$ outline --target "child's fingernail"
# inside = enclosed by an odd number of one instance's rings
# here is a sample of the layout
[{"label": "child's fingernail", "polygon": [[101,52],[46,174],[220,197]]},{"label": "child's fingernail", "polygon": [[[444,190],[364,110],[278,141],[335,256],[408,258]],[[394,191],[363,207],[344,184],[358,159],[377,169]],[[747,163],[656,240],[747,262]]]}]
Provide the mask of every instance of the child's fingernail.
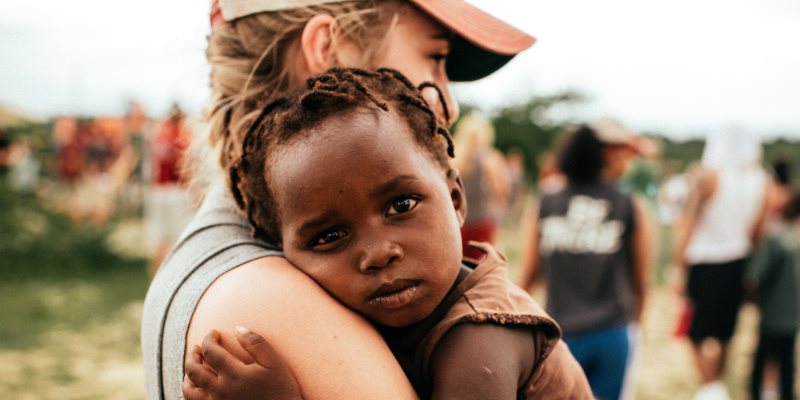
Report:
[{"label": "child's fingernail", "polygon": [[236,331],[241,334],[246,334],[250,332],[248,329],[242,326],[237,325],[235,328]]}]

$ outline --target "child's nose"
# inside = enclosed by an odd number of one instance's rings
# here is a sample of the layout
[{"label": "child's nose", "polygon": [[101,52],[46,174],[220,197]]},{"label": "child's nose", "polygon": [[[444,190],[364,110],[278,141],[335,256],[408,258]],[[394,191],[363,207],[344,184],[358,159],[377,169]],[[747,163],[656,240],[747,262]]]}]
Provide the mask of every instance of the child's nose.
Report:
[{"label": "child's nose", "polygon": [[383,241],[379,242],[373,242],[367,245],[365,250],[360,260],[359,270],[363,273],[369,273],[378,271],[389,266],[403,257],[403,250],[399,245],[390,241]]}]

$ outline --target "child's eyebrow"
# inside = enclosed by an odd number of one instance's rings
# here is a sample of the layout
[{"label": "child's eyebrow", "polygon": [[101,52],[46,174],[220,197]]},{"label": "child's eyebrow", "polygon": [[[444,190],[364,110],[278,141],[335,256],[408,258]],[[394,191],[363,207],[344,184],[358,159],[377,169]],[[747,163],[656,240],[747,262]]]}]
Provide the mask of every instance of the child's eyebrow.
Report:
[{"label": "child's eyebrow", "polygon": [[298,234],[303,235],[311,231],[315,231],[321,227],[325,225],[334,217],[333,212],[325,212],[323,214],[303,223],[298,230]]},{"label": "child's eyebrow", "polygon": [[413,175],[399,175],[384,183],[373,189],[370,193],[370,197],[380,197],[395,189],[395,188],[401,184],[407,183],[411,181],[416,181],[417,177]]}]

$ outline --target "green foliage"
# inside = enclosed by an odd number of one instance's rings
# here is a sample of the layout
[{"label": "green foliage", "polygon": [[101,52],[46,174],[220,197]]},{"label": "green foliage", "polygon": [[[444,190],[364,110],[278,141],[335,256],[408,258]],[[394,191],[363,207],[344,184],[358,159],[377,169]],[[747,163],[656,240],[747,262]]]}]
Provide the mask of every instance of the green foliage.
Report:
[{"label": "green foliage", "polygon": [[[130,305],[140,302],[146,292],[149,280],[144,259],[124,257],[117,254],[109,247],[107,240],[110,229],[75,224],[66,216],[42,206],[34,195],[14,192],[0,175],[0,294],[0,349],[20,350],[48,347],[54,339],[52,332],[79,332],[94,329],[115,319],[128,318]],[[137,350],[138,332],[134,322],[129,329],[91,344],[108,349],[124,345],[126,349]],[[65,339],[61,333],[57,339]],[[61,349],[59,342],[54,348]]]},{"label": "green foliage", "polygon": [[641,193],[653,199],[657,195],[658,187],[658,183],[661,178],[661,172],[659,166],[654,162],[639,159],[632,163],[622,181],[622,186],[632,192]]},{"label": "green foliage", "polygon": [[[149,280],[144,268],[115,267],[89,274],[84,273],[68,276],[62,273],[59,279],[32,277],[25,279],[0,280],[0,311],[0,349],[13,349],[36,348],[42,345],[42,341],[53,340],[51,336],[46,336],[48,332],[59,331],[79,332],[92,329],[120,318],[127,318],[130,312],[128,308],[131,303],[138,304],[144,298]],[[106,347],[114,346],[114,351],[127,350],[128,353],[136,353],[138,341],[138,330],[135,323],[128,325],[129,333],[124,334],[127,343],[94,343]],[[126,344],[124,348],[117,348],[122,344]]]},{"label": "green foliage", "polygon": [[15,192],[8,187],[4,180],[0,179],[0,226],[4,227],[0,231],[0,280],[13,280],[25,278],[57,278],[83,276],[121,268],[125,269],[144,270],[145,260],[125,258],[113,252],[109,247],[106,240],[110,228],[75,224],[67,216],[43,207],[34,196]]},{"label": "green foliage", "polygon": [[[704,140],[700,139],[694,139],[683,141],[674,141],[664,137],[658,137],[662,144],[662,156],[663,164],[670,164],[674,172],[678,173],[684,171],[693,164],[699,162],[702,156],[704,145]],[[782,159],[786,161],[790,164],[790,175],[795,185],[800,184],[800,166],[798,162],[800,159],[800,141],[793,141],[781,138],[775,140],[764,142],[762,146],[763,150],[762,164],[768,169],[770,164],[777,160]]]},{"label": "green foliage", "polygon": [[677,172],[685,170],[691,164],[699,161],[702,155],[704,144],[704,140],[699,139],[695,139],[684,141],[674,141],[667,138],[661,137],[662,147],[661,157],[665,160],[669,160],[677,167]]},{"label": "green foliage", "polygon": [[[534,182],[539,172],[539,164],[544,153],[554,151],[560,136],[570,121],[554,119],[550,117],[554,108],[578,104],[585,101],[585,97],[580,93],[567,91],[550,96],[534,96],[522,102],[505,106],[488,113],[491,117],[496,131],[495,147],[504,153],[518,150],[525,158],[525,172],[529,181]],[[654,195],[664,173],[680,173],[701,159],[704,145],[704,139],[693,139],[682,141],[672,140],[659,134],[646,134],[662,144],[660,160],[640,161],[634,164],[623,181],[623,185],[632,190],[650,196]],[[764,143],[763,163],[765,167],[777,159],[783,159],[791,163],[793,182],[800,185],[800,165],[796,165],[800,159],[800,141],[789,141],[784,138]],[[478,107],[468,104],[461,107],[462,115],[466,115]],[[457,123],[453,130],[457,130]]]},{"label": "green foliage", "polygon": [[[492,118],[496,132],[495,147],[504,153],[515,151],[521,152],[525,159],[525,172],[529,180],[533,180],[539,174],[539,158],[545,152],[553,149],[556,139],[566,126],[568,122],[552,120],[548,116],[550,111],[557,106],[576,104],[585,101],[584,96],[579,93],[568,91],[549,96],[534,96],[523,102],[498,109],[493,113]],[[477,107],[466,105],[462,107],[462,115],[466,115]]]}]

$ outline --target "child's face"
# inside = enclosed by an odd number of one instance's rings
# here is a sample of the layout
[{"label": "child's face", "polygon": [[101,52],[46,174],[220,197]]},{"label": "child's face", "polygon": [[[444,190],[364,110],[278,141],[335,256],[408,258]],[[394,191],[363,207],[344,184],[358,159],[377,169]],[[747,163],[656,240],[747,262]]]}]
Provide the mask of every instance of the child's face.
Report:
[{"label": "child's face", "polygon": [[268,179],[275,197],[286,258],[310,276],[344,304],[376,322],[388,326],[408,326],[428,316],[448,292],[458,273],[461,261],[460,225],[465,211],[463,188],[455,170],[446,171],[418,146],[407,125],[392,114],[362,109],[326,120],[313,134],[301,136],[277,148],[269,158],[270,172]]}]

